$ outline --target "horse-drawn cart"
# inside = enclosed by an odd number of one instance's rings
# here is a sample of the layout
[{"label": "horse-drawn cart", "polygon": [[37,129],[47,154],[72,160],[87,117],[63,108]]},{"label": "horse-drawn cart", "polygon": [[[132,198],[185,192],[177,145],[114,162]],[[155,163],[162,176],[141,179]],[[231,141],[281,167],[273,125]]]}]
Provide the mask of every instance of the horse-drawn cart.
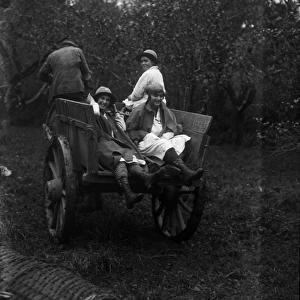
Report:
[{"label": "horse-drawn cart", "polygon": [[[56,114],[52,121],[52,128],[55,133],[51,139],[45,158],[44,171],[44,179],[46,214],[50,234],[62,242],[68,240],[74,227],[74,216],[82,194],[87,193],[103,194],[108,193],[122,193],[112,172],[104,171],[98,163],[97,154],[97,132],[99,132],[92,106],[87,104],[61,99],[55,99]],[[189,240],[197,228],[201,218],[206,198],[205,189],[205,182],[203,178],[195,181],[190,187],[185,186],[180,175],[174,179],[166,175],[163,180],[159,183],[162,194],[152,194],[152,212],[156,227],[163,235],[176,241]],[[205,154],[209,141],[208,130],[212,121],[212,117],[183,111],[172,110],[176,117],[178,123],[183,125],[184,133],[193,138],[188,142],[184,158],[185,162],[193,168],[199,167],[203,165]],[[135,192],[150,194],[141,182],[129,177],[130,188]]]}]

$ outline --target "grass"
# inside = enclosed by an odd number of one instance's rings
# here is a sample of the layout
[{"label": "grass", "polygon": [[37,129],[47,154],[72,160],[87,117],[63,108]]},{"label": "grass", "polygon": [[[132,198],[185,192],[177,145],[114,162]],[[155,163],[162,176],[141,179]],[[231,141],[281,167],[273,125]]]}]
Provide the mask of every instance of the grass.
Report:
[{"label": "grass", "polygon": [[234,149],[228,146],[210,146],[206,162],[209,197],[199,228],[188,243],[177,244],[162,237],[155,231],[151,211],[150,198],[144,201],[131,211],[127,210],[123,198],[116,194],[106,195],[103,210],[91,213],[82,213],[77,216],[77,230],[69,245],[59,245],[49,236],[45,218],[42,183],[43,161],[47,145],[43,138],[41,129],[12,127],[10,139],[7,144],[0,147],[0,162],[13,171],[13,175],[0,184],[0,237],[3,243],[24,254],[69,268],[84,278],[101,287],[112,289],[122,299],[145,300],[251,299],[299,299],[299,229],[300,159],[299,155],[277,158],[277,160],[265,161],[266,156],[256,149]]}]

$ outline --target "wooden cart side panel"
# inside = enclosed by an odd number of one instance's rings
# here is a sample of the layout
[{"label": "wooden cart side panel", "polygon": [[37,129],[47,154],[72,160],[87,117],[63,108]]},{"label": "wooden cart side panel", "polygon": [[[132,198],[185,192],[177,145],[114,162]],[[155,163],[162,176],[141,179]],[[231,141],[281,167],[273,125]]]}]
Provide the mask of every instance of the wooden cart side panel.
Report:
[{"label": "wooden cart side panel", "polygon": [[98,161],[96,156],[97,144],[97,135],[96,122],[92,106],[87,104],[59,98],[60,99],[56,99],[56,105],[57,117],[63,125],[58,127],[62,129],[58,133],[63,135],[68,139],[72,152],[74,163],[74,167],[76,171],[81,171],[83,166],[88,174],[97,172]]},{"label": "wooden cart side panel", "polygon": [[207,134],[210,127],[212,121],[212,117],[205,115],[172,109],[172,111],[176,117],[177,123],[183,125],[183,133],[191,137],[191,140],[186,144],[187,150],[186,148],[185,153],[184,159],[187,164],[191,166],[198,167],[202,166],[204,161],[205,152],[209,142],[209,138]]},{"label": "wooden cart side panel", "polygon": [[212,116],[205,115],[189,112],[172,109],[171,109],[174,114],[176,117],[177,122],[182,125],[185,130],[194,131],[200,133],[207,133],[209,129],[212,122]]},{"label": "wooden cart side panel", "polygon": [[69,118],[83,122],[83,123],[95,126],[95,117],[94,115],[92,106],[90,104],[73,101],[60,98],[59,98],[57,99],[56,100],[56,109],[58,113],[63,115]]}]

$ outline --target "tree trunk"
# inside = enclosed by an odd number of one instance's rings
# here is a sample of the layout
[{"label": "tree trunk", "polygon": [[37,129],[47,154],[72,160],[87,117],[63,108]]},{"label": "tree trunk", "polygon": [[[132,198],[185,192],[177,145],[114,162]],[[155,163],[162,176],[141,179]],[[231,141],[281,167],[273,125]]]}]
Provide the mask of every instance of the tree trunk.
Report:
[{"label": "tree trunk", "polygon": [[241,145],[243,136],[243,127],[245,116],[244,112],[246,108],[252,104],[256,96],[257,90],[250,86],[246,86],[241,89],[237,98],[236,94],[231,84],[227,87],[227,91],[233,107],[231,118],[231,122],[232,140],[235,146]]},{"label": "tree trunk", "polygon": [[9,87],[4,94],[3,90],[1,91],[0,98],[0,144],[7,144],[9,137],[10,117],[9,118],[8,108],[6,102],[7,97],[7,93],[9,93]]},{"label": "tree trunk", "polygon": [[9,127],[10,125],[8,120],[4,119],[5,120],[1,120],[0,125],[0,144],[7,144],[9,136]]},{"label": "tree trunk", "polygon": [[0,245],[0,269],[1,273],[0,284],[0,291],[3,295],[10,296],[14,299],[43,299],[47,300],[66,299],[72,299],[76,300],[85,299],[91,299],[115,300],[119,299],[110,290],[98,287],[80,277],[76,274],[55,264],[48,264],[44,262],[36,260],[32,257],[24,256],[13,250],[7,247]]}]

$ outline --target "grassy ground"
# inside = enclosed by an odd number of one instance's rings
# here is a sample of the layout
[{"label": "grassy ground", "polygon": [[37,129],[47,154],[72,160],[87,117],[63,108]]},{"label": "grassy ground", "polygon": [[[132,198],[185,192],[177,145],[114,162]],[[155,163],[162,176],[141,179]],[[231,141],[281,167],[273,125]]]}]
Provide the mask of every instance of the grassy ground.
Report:
[{"label": "grassy ground", "polygon": [[230,147],[209,147],[206,163],[209,198],[198,230],[188,243],[176,244],[158,235],[154,228],[150,207],[150,199],[144,201],[132,211],[127,211],[123,198],[116,194],[108,195],[102,211],[77,215],[77,232],[68,246],[57,245],[49,235],[46,224],[43,203],[42,174],[46,143],[43,139],[41,129],[13,127],[11,137],[7,145],[0,146],[0,162],[13,171],[13,175],[0,184],[0,236],[2,243],[7,244],[20,253],[73,269],[79,275],[97,285],[114,290],[121,299],[148,300],[247,299],[299,299],[299,206],[300,184],[300,154],[263,163],[262,153],[254,149],[234,149]]}]

